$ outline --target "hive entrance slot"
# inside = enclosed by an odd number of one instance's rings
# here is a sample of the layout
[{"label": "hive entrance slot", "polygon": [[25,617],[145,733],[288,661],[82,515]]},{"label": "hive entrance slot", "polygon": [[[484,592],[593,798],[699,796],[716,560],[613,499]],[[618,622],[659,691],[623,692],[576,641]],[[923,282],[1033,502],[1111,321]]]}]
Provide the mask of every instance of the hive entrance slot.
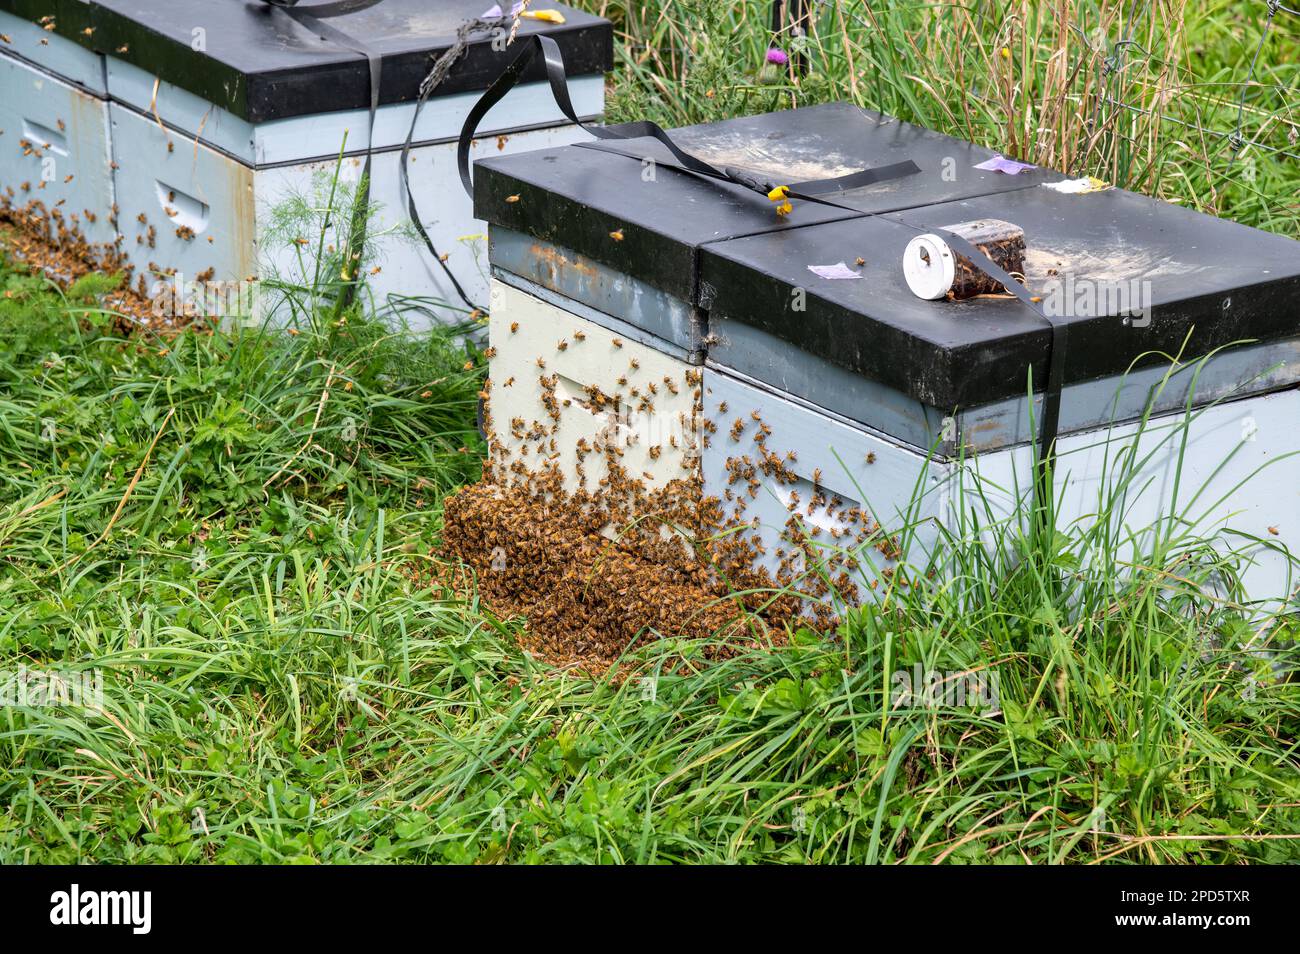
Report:
[{"label": "hive entrance slot", "polygon": [[838,496],[825,487],[800,477],[791,485],[778,486],[775,490],[776,497],[809,531],[820,530],[833,540],[849,534],[855,526],[848,515],[859,507],[858,502]]},{"label": "hive entrance slot", "polygon": [[196,234],[204,231],[207,227],[209,219],[209,206],[200,200],[160,181],[156,181],[155,185],[158,201],[167,217],[179,226],[187,228]]},{"label": "hive entrance slot", "polygon": [[634,425],[634,412],[632,407],[606,395],[596,387],[585,386],[576,380],[559,373],[557,377],[557,396],[562,402],[566,400],[573,406],[583,409],[596,419],[606,438],[615,438],[621,445],[635,444],[637,429]]},{"label": "hive entrance slot", "polygon": [[25,119],[23,122],[24,138],[38,147],[47,149],[63,156],[69,156],[69,151],[66,133],[34,121]]}]

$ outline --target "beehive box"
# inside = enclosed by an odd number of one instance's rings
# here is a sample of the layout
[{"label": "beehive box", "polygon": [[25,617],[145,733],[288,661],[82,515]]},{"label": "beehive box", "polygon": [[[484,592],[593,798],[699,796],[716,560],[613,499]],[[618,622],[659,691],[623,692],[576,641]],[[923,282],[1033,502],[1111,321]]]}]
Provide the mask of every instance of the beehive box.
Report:
[{"label": "beehive box", "polygon": [[14,214],[30,216],[55,239],[61,229],[82,235],[87,242],[111,245],[115,231],[110,221],[113,192],[108,108],[101,58],[72,40],[44,28],[39,19],[57,8],[55,4],[31,5],[31,21],[4,10],[14,4],[0,6],[0,87],[6,94],[0,98],[0,202]]},{"label": "beehive box", "polygon": [[[369,286],[380,301],[398,304],[415,325],[455,316],[438,305],[467,309],[442,270],[404,224],[409,216],[399,170],[400,151],[413,121],[418,87],[438,56],[454,44],[458,27],[483,13],[487,5],[471,0],[435,4],[404,0],[350,6],[302,4],[300,8],[371,48],[383,61],[373,141],[367,141],[370,97],[369,63],[362,53],[317,36],[283,11],[258,3],[220,4],[197,0],[144,3],[122,0],[46,3],[9,0],[1,5],[9,32],[6,89],[46,84],[23,105],[38,132],[45,116],[70,111],[68,87],[76,88],[85,113],[94,99],[100,148],[60,157],[75,182],[85,177],[86,200],[102,221],[116,204],[120,250],[146,293],[158,282],[241,281],[258,275],[299,276],[298,254],[284,239],[264,242],[278,206],[292,196],[310,195],[344,150],[341,180],[358,181],[367,149],[372,150],[371,195],[378,210],[369,228],[379,269]],[[514,53],[494,46],[494,30],[479,31],[422,111],[412,137],[409,178],[426,230],[473,304],[487,304],[486,237],[458,183],[454,150],[461,124],[478,95]],[[553,103],[543,83],[529,82],[481,123],[474,154],[505,153],[550,146],[582,138]],[[603,74],[612,61],[612,39],[608,22],[557,4],[566,21],[561,25],[523,21],[520,36],[545,31],[559,42],[571,75],[575,110],[586,119],[603,111]],[[0,165],[7,183],[17,185],[27,173]],[[102,182],[106,155],[113,164],[109,183]]]},{"label": "beehive box", "polygon": [[[509,426],[495,411],[505,381],[538,395],[539,377],[573,327],[605,330],[678,368],[698,370],[698,454],[684,444],[670,472],[695,469],[704,497],[718,500],[731,524],[757,536],[754,559],[788,575],[808,570],[809,541],[866,583],[863,560],[888,574],[903,548],[914,565],[977,509],[982,520],[1023,516],[1032,486],[1032,443],[1053,336],[1048,322],[1011,297],[925,302],[909,292],[902,271],[903,248],[920,231],[994,217],[1022,226],[1029,247],[1024,276],[1066,333],[1058,467],[1059,525],[1089,520],[1104,507],[1098,490],[1117,491],[1116,462],[1132,444],[1138,449],[1121,512],[1133,534],[1175,513],[1206,536],[1225,530],[1257,541],[1247,579],[1252,592],[1275,597],[1293,588],[1283,547],[1300,542],[1300,457],[1294,422],[1300,419],[1300,317],[1300,244],[1119,190],[1060,185],[1066,177],[1044,169],[1009,175],[975,169],[991,155],[976,147],[849,106],[832,105],[673,131],[674,140],[701,159],[777,182],[828,177],[911,158],[922,171],[834,197],[835,207],[801,202],[783,219],[760,194],[656,167],[657,143],[636,143],[633,158],[575,146],[483,161],[476,166],[475,209],[492,224],[490,254],[499,291],[492,319],[491,422],[495,439]],[[511,413],[546,441],[547,452],[522,461],[506,441],[493,442],[507,482],[553,461],[569,467],[576,454],[545,414]],[[623,349],[606,349],[582,385],[615,386],[603,405],[635,403]],[[503,334],[524,321],[546,325],[521,348],[509,347]],[[855,278],[822,278],[809,267],[841,265]],[[557,414],[591,414],[574,403]]]}]

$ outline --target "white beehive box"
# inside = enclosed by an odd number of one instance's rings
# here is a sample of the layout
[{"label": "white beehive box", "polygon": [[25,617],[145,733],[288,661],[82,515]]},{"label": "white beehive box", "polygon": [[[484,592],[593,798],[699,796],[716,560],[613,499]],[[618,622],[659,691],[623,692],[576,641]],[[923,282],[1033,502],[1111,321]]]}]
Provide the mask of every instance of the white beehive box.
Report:
[{"label": "white beehive box", "polygon": [[[547,150],[525,161],[493,158],[476,167],[476,209],[493,224],[491,255],[496,276],[532,297],[507,297],[493,316],[493,384],[520,372],[525,355],[501,348],[500,329],[544,302],[557,325],[563,312],[606,328],[634,329],[640,343],[685,367],[703,367],[700,476],[705,495],[719,498],[737,524],[747,524],[761,541],[760,561],[798,571],[810,568],[790,539],[800,536],[829,555],[855,550],[860,583],[895,579],[901,550],[912,572],[923,571],[949,535],[976,532],[991,543],[990,523],[1025,520],[1033,504],[1033,444],[1053,335],[1049,321],[1010,298],[923,302],[908,290],[901,268],[903,248],[917,232],[990,217],[1017,223],[1029,244],[1026,281],[1050,300],[1054,280],[1099,293],[1071,300],[1055,319],[1068,327],[1056,473],[1057,527],[1088,530],[1108,511],[1123,554],[1138,555],[1155,534],[1208,537],[1235,560],[1249,593],[1263,600],[1295,590],[1289,547],[1300,544],[1300,340],[1293,309],[1300,287],[1300,244],[1115,189],[1077,195],[1043,187],[1062,178],[1043,169],[1026,177],[976,175],[980,150],[847,107],[831,106],[676,131],[673,137],[707,161],[752,169],[758,177],[823,156],[827,176],[911,156],[923,170],[916,177],[835,196],[836,209],[796,203],[793,214],[778,221],[760,197],[668,170],[646,180],[643,163],[587,148]],[[1116,312],[1107,292],[1117,286],[1141,299]],[[808,267],[839,264],[857,277],[825,278]],[[957,155],[957,178],[946,177],[942,158]],[[554,450],[563,464],[575,451],[561,441]],[[1032,370],[1035,400],[1024,397]]]},{"label": "white beehive box", "polygon": [[622,468],[654,490],[699,471],[697,401],[699,372],[680,359],[496,279],[492,283],[490,337],[492,343],[490,407],[494,427],[493,458],[507,481],[516,462],[532,472],[551,462],[559,469],[568,492],[597,491],[608,474],[604,447],[612,447]]},{"label": "white beehive box", "polygon": [[[369,291],[416,326],[462,318],[469,307],[411,228],[399,170],[400,149],[411,132],[410,181],[423,224],[471,303],[487,305],[486,224],[475,220],[456,173],[455,146],[464,118],[484,87],[514,54],[500,41],[510,22],[479,28],[412,128],[417,90],[437,57],[456,42],[456,29],[483,13],[476,1],[460,0],[431,7],[416,0],[393,0],[339,11],[325,5],[313,11],[333,28],[363,40],[381,59],[380,103],[369,138],[370,85],[367,58],[350,46],[323,39],[282,10],[253,3],[224,6],[200,0],[145,4],[114,0],[30,2],[11,0],[0,14],[9,42],[1,50],[9,113],[4,121],[16,151],[25,124],[58,154],[60,169],[80,191],[45,188],[47,194],[90,209],[100,227],[95,238],[118,243],[137,290],[150,294],[163,282],[185,291],[205,282],[239,282],[256,277],[304,278],[302,251],[288,235],[269,236],[279,207],[294,195],[322,205],[321,184],[338,170],[345,186],[358,183],[368,150],[373,156],[370,190],[377,211],[369,226],[375,270]],[[576,130],[554,105],[544,83],[530,82],[482,121],[474,153],[508,153],[572,141]],[[546,32],[557,40],[571,68],[574,107],[584,119],[598,118],[603,110],[603,72],[612,62],[612,39],[608,22],[564,7],[565,24],[523,21],[518,35]],[[31,178],[32,156],[4,158],[0,184],[16,188]],[[116,203],[119,235],[107,224]]]},{"label": "white beehive box", "polygon": [[64,217],[65,225],[80,232],[91,243],[111,243],[114,233],[110,218],[114,199],[108,113],[100,58],[67,39],[9,13],[0,11],[0,90],[0,189],[9,208],[22,211],[35,201],[47,212],[57,209]]}]

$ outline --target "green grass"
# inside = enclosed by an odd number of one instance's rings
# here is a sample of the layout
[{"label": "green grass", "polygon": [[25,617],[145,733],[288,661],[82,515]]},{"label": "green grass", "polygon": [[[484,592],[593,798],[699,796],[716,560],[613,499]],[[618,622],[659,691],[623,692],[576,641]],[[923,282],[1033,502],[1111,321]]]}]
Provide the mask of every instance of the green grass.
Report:
[{"label": "green grass", "polygon": [[[483,448],[474,426],[482,357],[449,335],[397,335],[339,304],[338,288],[281,286],[299,309],[296,331],[123,338],[94,303],[110,282],[94,275],[66,293],[6,262],[0,278],[0,672],[26,667],[103,673],[105,707],[0,706],[0,862],[604,861],[609,862],[1271,862],[1300,860],[1300,682],[1293,674],[1297,618],[1234,600],[1235,558],[1173,523],[1130,561],[1106,522],[1045,539],[1010,525],[958,528],[948,550],[953,582],[895,590],[830,634],[794,631],[788,643],[712,663],[704,645],[667,637],[629,653],[605,679],[552,669],[517,649],[518,621],[503,620],[433,582],[442,499],[477,476]],[[808,46],[812,71],[799,85],[755,71],[767,42],[759,5],[669,0],[625,18],[614,110],[675,123],[844,97],[1029,156],[1112,178],[1279,231],[1295,232],[1295,165],[1261,159],[1249,189],[1194,138],[1110,122],[1095,141],[1026,134],[1087,107],[1087,85],[1049,78],[1044,53],[1059,32],[1036,5],[980,5],[986,16],[962,27],[957,6],[872,5],[878,22],[834,32],[849,4],[821,6],[828,24]],[[1239,77],[1259,32],[1254,7],[1215,2],[1186,17],[1185,31],[1157,31],[1161,54],[1202,85]],[[889,701],[894,674],[914,668],[997,678],[999,709]],[[961,96],[1003,44],[1031,95],[997,107]],[[1294,85],[1294,24],[1279,23],[1259,75]],[[1126,101],[1160,73],[1150,56],[1124,78]],[[953,35],[968,55],[960,85],[942,50]]]}]

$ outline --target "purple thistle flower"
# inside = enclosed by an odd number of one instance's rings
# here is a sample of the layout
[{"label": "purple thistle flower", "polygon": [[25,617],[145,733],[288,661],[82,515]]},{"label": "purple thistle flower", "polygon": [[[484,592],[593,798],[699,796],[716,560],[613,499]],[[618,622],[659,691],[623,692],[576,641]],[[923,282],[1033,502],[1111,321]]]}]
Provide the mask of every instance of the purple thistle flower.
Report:
[{"label": "purple thistle flower", "polygon": [[779,66],[783,66],[787,65],[789,61],[789,57],[784,51],[777,47],[772,47],[767,50],[765,62]]}]

